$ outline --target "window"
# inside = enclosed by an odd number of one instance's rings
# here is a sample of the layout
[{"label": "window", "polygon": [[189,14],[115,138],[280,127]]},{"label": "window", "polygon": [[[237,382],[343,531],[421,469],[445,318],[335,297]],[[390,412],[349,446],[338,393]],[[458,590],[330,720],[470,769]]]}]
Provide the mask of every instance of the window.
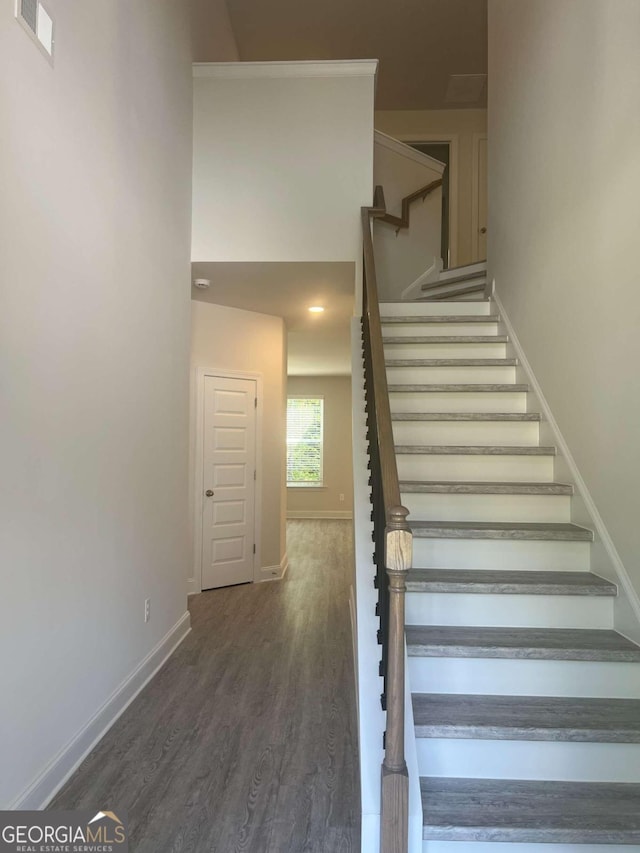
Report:
[{"label": "window", "polygon": [[287,486],[323,486],[323,398],[296,397],[287,400]]}]

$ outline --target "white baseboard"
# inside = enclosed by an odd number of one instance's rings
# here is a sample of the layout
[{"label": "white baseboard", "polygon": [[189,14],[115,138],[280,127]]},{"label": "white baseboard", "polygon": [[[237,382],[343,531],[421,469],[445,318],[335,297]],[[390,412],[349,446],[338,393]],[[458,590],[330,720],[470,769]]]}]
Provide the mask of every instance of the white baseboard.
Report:
[{"label": "white baseboard", "polygon": [[346,519],[352,519],[353,515],[352,511],[338,510],[317,511],[313,510],[305,510],[301,511],[287,511],[287,519],[295,520],[296,519],[331,519],[335,520]]},{"label": "white baseboard", "polygon": [[287,572],[289,564],[287,552],[285,552],[279,564],[271,566],[265,566],[260,569],[260,577],[257,582],[264,582],[282,580]]},{"label": "white baseboard", "polygon": [[51,760],[20,795],[8,806],[9,810],[42,810],[48,804],[98,742],[111,727],[190,632],[190,614],[186,612],[122,683],[116,689],[85,725]]},{"label": "white baseboard", "polygon": [[410,301],[422,296],[422,285],[429,283],[436,283],[443,268],[443,263],[441,258],[434,256],[433,260],[429,268],[424,271],[417,279],[401,291],[400,301]]},{"label": "white baseboard", "polygon": [[198,582],[195,577],[187,578],[187,596],[198,594],[202,591]]},{"label": "white baseboard", "polygon": [[608,579],[618,583],[620,589],[615,624],[616,629],[634,641],[640,643],[640,598],[633,584],[603,520],[554,417],[540,385],[528,360],[496,290],[493,280],[493,296],[513,347],[550,430],[561,456],[574,483],[577,497],[581,499],[588,519],[588,524],[595,529],[595,537],[594,548],[601,547],[601,552],[610,563],[610,571],[606,572],[605,567],[598,564],[591,567],[596,573],[608,575]]}]

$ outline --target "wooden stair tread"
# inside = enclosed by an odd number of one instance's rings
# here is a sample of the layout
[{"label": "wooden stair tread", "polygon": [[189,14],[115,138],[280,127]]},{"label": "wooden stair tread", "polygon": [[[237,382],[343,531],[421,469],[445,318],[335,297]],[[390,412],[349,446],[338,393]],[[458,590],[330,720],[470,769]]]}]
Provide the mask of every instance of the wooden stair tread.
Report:
[{"label": "wooden stair tread", "polygon": [[440,286],[450,285],[462,282],[473,281],[482,278],[486,278],[487,274],[486,269],[469,273],[465,273],[446,278],[424,283],[421,287],[421,291],[426,291],[432,288]]},{"label": "wooden stair tread", "polygon": [[618,594],[616,585],[591,572],[570,571],[566,572],[552,571],[465,569],[433,569],[413,568],[407,574],[407,591],[414,592],[447,593],[571,595],[606,596],[614,597]]},{"label": "wooden stair tread", "polygon": [[383,337],[383,344],[453,344],[467,344],[486,344],[507,343],[509,340],[508,335],[497,335],[493,336],[481,335],[475,336],[468,335],[464,336],[395,336]]},{"label": "wooden stair tread", "polygon": [[416,736],[431,738],[460,738],[620,743],[640,743],[640,699],[630,699],[481,695],[414,694],[412,698]]},{"label": "wooden stair tread", "polygon": [[433,840],[548,843],[640,844],[640,784],[514,780],[439,778],[420,778],[424,819],[423,838]]},{"label": "wooden stair tread", "polygon": [[518,366],[518,360],[514,358],[441,358],[439,359],[387,359],[384,364],[388,367],[485,367],[489,366],[510,367]]},{"label": "wooden stair tread", "polygon": [[453,393],[462,392],[485,393],[503,393],[526,392],[529,390],[528,384],[514,383],[505,384],[501,383],[482,384],[484,383],[472,384],[453,383],[455,384],[394,384],[388,385],[388,389],[389,393],[411,392],[416,393]]},{"label": "wooden stair tread", "polygon": [[572,523],[526,522],[498,522],[413,520],[410,516],[408,521],[415,538],[494,539],[502,539],[524,541],[572,541],[593,542],[593,531]]},{"label": "wooden stair tread", "polygon": [[483,323],[495,324],[500,321],[500,316],[496,314],[482,315],[473,314],[465,315],[453,315],[396,315],[384,316],[380,318],[381,324],[385,325],[398,324],[448,324]]},{"label": "wooden stair tread", "polygon": [[[423,285],[423,296],[417,298],[416,301],[421,302],[444,300],[454,296],[470,294],[468,293],[483,292],[486,288],[486,279],[478,283],[465,286],[461,286],[448,282],[442,282],[435,286],[425,290]],[[450,284],[452,289],[447,289]],[[484,301],[489,301],[486,297]]]},{"label": "wooden stair tread", "polygon": [[419,481],[400,481],[400,491],[408,493],[445,494],[536,495],[573,495],[573,486],[561,483],[549,483],[503,482]]},{"label": "wooden stair tread", "polygon": [[395,445],[395,454],[414,455],[481,455],[504,456],[556,456],[556,448],[548,446],[492,445]]},{"label": "wooden stair tread", "polygon": [[510,422],[540,422],[541,418],[540,413],[474,413],[464,412],[442,413],[439,412],[435,413],[392,413],[392,421],[423,421],[427,422],[434,421],[447,421]]},{"label": "wooden stair tread", "polygon": [[616,631],[605,629],[519,628],[421,626],[406,626],[407,649],[409,656],[459,658],[505,658],[512,659],[640,662],[640,647]]}]

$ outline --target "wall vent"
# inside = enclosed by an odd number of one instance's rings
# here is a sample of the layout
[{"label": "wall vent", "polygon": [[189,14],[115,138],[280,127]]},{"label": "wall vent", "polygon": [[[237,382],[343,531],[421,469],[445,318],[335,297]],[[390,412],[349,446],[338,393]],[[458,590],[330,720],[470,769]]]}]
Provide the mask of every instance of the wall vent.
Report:
[{"label": "wall vent", "polygon": [[487,78],[487,74],[451,74],[449,78],[446,92],[444,102],[450,104],[474,104],[479,102],[484,94]]},{"label": "wall vent", "polygon": [[39,0],[20,0],[19,14],[24,22],[35,35],[37,33],[38,1]]},{"label": "wall vent", "polygon": [[16,0],[16,18],[46,54],[50,58],[52,57],[54,40],[53,35],[53,20],[39,0]]}]

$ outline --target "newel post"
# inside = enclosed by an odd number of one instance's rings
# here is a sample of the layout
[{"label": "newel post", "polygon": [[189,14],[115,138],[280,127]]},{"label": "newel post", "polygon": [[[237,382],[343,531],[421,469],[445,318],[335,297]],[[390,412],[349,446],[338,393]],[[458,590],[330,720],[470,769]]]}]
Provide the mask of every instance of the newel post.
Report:
[{"label": "newel post", "polygon": [[409,794],[408,777],[404,748],[405,684],[404,657],[404,636],[406,575],[412,563],[412,532],[406,520],[409,511],[404,507],[398,506],[388,510],[385,532],[385,565],[389,580],[389,625],[386,694],[387,700],[387,719],[384,760],[382,765],[381,804],[381,853],[408,853],[408,798]]}]

